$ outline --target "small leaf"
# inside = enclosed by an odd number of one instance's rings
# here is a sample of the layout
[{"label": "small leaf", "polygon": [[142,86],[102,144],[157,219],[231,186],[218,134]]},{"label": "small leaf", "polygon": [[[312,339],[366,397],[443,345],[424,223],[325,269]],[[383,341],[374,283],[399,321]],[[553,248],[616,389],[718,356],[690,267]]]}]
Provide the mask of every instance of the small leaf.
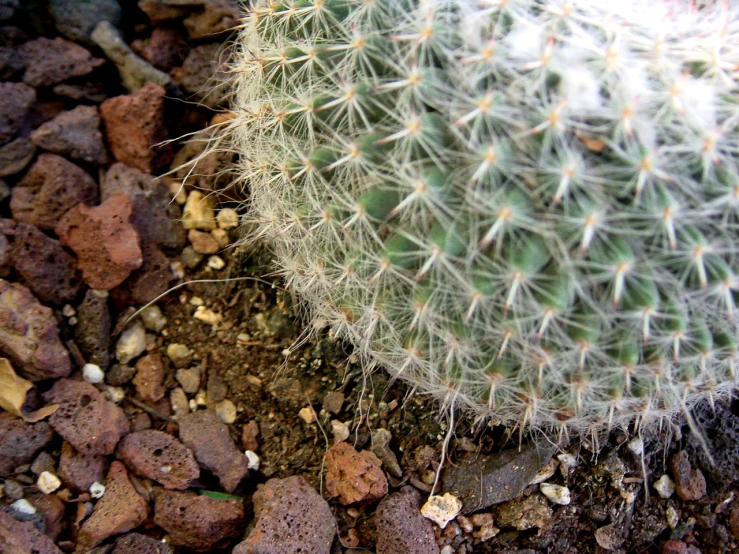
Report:
[{"label": "small leaf", "polygon": [[225,500],[227,499],[239,501],[239,502],[243,502],[243,498],[239,496],[223,493],[217,491],[205,490],[199,490],[198,494],[202,496],[206,496],[215,499]]},{"label": "small leaf", "polygon": [[12,367],[8,359],[4,358],[0,358],[0,407],[15,416],[21,416],[21,408],[25,401],[27,392],[34,387],[32,383],[18,376]]}]

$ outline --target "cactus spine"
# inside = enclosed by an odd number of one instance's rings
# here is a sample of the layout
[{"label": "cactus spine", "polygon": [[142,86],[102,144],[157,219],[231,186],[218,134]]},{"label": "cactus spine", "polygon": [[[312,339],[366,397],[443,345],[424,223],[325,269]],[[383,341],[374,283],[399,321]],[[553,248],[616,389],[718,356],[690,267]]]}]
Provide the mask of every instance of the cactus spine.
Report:
[{"label": "cactus spine", "polygon": [[728,4],[627,0],[286,0],[255,3],[238,36],[232,71],[234,116],[224,134],[239,157],[240,180],[250,193],[247,218],[257,222],[251,238],[268,238],[287,284],[303,299],[315,326],[330,325],[332,333],[353,343],[367,367],[378,365],[444,403],[502,423],[557,431],[598,429],[639,419],[654,420],[682,411],[702,396],[726,393],[735,383],[737,358],[736,300],[739,289],[739,11]]}]

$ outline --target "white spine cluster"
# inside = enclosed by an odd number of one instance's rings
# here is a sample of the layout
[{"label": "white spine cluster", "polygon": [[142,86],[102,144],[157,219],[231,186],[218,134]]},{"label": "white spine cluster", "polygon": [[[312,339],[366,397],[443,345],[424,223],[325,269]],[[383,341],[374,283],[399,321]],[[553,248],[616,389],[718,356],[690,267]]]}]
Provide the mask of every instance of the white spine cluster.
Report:
[{"label": "white spine cluster", "polygon": [[239,172],[250,194],[249,217],[259,223],[251,238],[268,238],[287,283],[304,301],[315,324],[329,324],[334,334],[354,344],[366,365],[378,365],[437,399],[503,423],[560,431],[594,429],[635,420],[655,420],[685,409],[702,396],[726,392],[735,384],[738,336],[736,319],[739,269],[739,9],[725,2],[572,0],[285,0],[256,2],[239,34],[233,66],[233,113],[226,134],[239,159]]}]

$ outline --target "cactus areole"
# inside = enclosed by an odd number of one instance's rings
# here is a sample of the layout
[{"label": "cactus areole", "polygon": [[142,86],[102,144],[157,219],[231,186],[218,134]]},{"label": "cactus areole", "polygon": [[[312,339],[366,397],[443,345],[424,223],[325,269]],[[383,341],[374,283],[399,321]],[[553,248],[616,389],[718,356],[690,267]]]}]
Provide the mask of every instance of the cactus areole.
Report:
[{"label": "cactus areole", "polygon": [[248,220],[257,221],[250,238],[268,239],[288,287],[302,299],[314,328],[329,326],[333,335],[348,340],[367,369],[381,367],[449,408],[501,423],[550,433],[599,430],[636,421],[657,421],[684,411],[700,398],[728,394],[735,382],[738,360],[739,222],[739,9],[731,2],[565,0],[286,0],[254,2],[237,37],[231,72],[233,113],[224,135],[237,156],[241,183],[249,189]]}]

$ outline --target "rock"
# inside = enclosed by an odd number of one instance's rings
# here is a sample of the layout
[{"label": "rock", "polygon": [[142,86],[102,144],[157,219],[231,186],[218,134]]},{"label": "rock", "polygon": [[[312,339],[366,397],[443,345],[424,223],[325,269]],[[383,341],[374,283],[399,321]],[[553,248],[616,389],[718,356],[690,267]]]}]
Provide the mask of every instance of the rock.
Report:
[{"label": "rock", "polygon": [[197,100],[207,107],[214,108],[220,103],[223,97],[223,92],[222,88],[213,84],[225,82],[224,65],[223,60],[228,57],[220,43],[209,43],[193,47],[188,54],[180,68],[173,69],[170,73],[174,81]]},{"label": "rock", "polygon": [[105,493],[95,506],[92,514],[81,526],[78,536],[78,549],[90,549],[109,537],[130,531],[147,520],[149,513],[148,503],[138,492],[130,480],[125,467],[121,462],[113,461],[107,476],[105,484]]},{"label": "rock", "polygon": [[701,550],[694,545],[690,545],[681,540],[675,539],[667,541],[662,547],[660,551],[661,554],[701,554]]},{"label": "rock", "polygon": [[39,451],[43,450],[53,439],[53,432],[48,423],[42,421],[34,424],[28,423],[4,411],[0,411],[0,476],[8,476],[12,474],[17,466],[28,463],[35,458]]},{"label": "rock", "polygon": [[49,0],[49,10],[55,22],[57,30],[63,35],[72,40],[82,42],[90,42],[91,34],[100,21],[107,21],[115,27],[119,24],[121,17],[121,7],[116,0]]},{"label": "rock", "polygon": [[[183,368],[190,364],[192,357],[190,349],[186,345],[179,343],[170,343],[166,349],[166,353],[175,368]],[[198,375],[198,387],[199,385],[199,377]]]},{"label": "rock", "polygon": [[93,363],[106,370],[110,363],[111,328],[112,324],[110,313],[106,299],[89,289],[85,294],[84,299],[77,308],[77,318],[78,322],[74,329],[74,340],[87,362]]},{"label": "rock", "polygon": [[462,502],[455,496],[449,493],[445,493],[442,495],[431,495],[421,508],[421,515],[437,524],[441,529],[445,529],[448,523],[456,518],[459,514],[462,508]]},{"label": "rock", "polygon": [[155,172],[164,167],[171,161],[171,150],[169,146],[163,147],[155,146],[159,143],[168,139],[168,134],[163,114],[165,90],[156,84],[148,83],[133,94],[114,97],[103,102],[100,109],[105,125],[106,136],[111,150],[116,160],[146,172]]},{"label": "rock", "polygon": [[16,370],[21,376],[31,381],[60,378],[68,376],[71,370],[69,355],[60,342],[58,334],[58,324],[51,310],[39,303],[26,287],[0,279],[0,353],[8,357]]},{"label": "rock", "polygon": [[178,31],[173,28],[157,27],[153,29],[150,38],[145,41],[139,40],[134,41],[131,45],[133,49],[156,68],[165,72],[171,70],[179,60],[184,48],[184,42],[182,37]]},{"label": "rock", "polygon": [[248,424],[244,425],[242,429],[242,434],[241,438],[242,446],[246,451],[255,451],[259,449],[258,437],[260,433],[259,423],[255,420],[251,420]]},{"label": "rock", "polygon": [[698,469],[692,469],[687,452],[683,450],[672,456],[669,462],[669,467],[673,475],[675,483],[675,488],[678,495],[683,501],[689,501],[700,500],[706,493],[706,482],[702,472]]},{"label": "rock", "polygon": [[542,482],[539,487],[542,494],[548,498],[553,504],[560,505],[570,505],[571,499],[570,488],[550,483]]},{"label": "rock", "polygon": [[129,423],[123,411],[111,401],[105,399],[98,389],[88,383],[61,378],[43,397],[49,403],[57,403],[61,405],[49,418],[49,422],[56,432],[72,445],[78,451],[89,456],[113,454],[119,440],[129,432]]},{"label": "rock", "polygon": [[[344,394],[338,391],[334,391],[326,394],[323,401],[323,409],[330,413],[337,415],[341,412],[345,398]],[[220,217],[220,211],[219,214]]]},{"label": "rock", "polygon": [[131,381],[135,375],[136,371],[135,368],[121,364],[116,364],[106,373],[106,382],[110,385],[118,387]]},{"label": "rock", "polygon": [[188,394],[195,394],[200,389],[201,373],[200,368],[194,367],[193,368],[181,369],[177,370],[175,375],[177,382],[181,385],[183,390]]},{"label": "rock", "polygon": [[167,323],[167,318],[162,313],[161,309],[155,303],[142,309],[140,315],[141,320],[146,329],[155,333],[160,333]]},{"label": "rock", "polygon": [[214,203],[212,196],[206,195],[197,190],[193,190],[189,194],[183,211],[182,222],[185,229],[198,229],[208,231],[215,229],[216,225]]},{"label": "rock", "polygon": [[34,89],[22,83],[6,82],[0,82],[0,146],[10,141],[23,126],[30,108],[36,100],[36,93]]},{"label": "rock", "polygon": [[53,457],[47,452],[41,451],[38,455],[34,460],[30,468],[32,473],[38,476],[42,473],[46,471],[53,472],[55,471],[55,462]]},{"label": "rock", "polygon": [[458,497],[464,504],[463,514],[468,514],[517,497],[526,488],[536,475],[550,460],[554,452],[553,448],[546,446],[537,447],[534,443],[522,447],[520,451],[516,449],[507,450],[494,455],[477,455],[471,464],[466,462],[458,466],[451,466],[445,469],[442,482],[442,490],[448,491]]},{"label": "rock", "polygon": [[104,84],[100,82],[91,82],[87,81],[78,83],[63,83],[53,86],[52,91],[55,95],[78,101],[83,101],[87,103],[99,104],[105,100],[108,96]]},{"label": "rock", "polygon": [[11,515],[3,511],[0,511],[0,553],[5,554],[17,554],[29,553],[38,554],[62,554],[62,551],[58,549],[50,538],[38,530],[31,521],[27,521],[23,522],[15,520]]},{"label": "rock", "polygon": [[390,443],[392,436],[388,430],[383,428],[378,428],[371,431],[371,450],[380,460],[384,469],[391,475],[397,478],[402,477],[403,472],[398,462],[395,454],[390,447]]},{"label": "rock", "polygon": [[94,482],[102,483],[108,470],[109,462],[107,456],[97,455],[87,455],[79,452],[74,449],[71,444],[65,441],[62,445],[61,454],[57,471],[64,484],[78,494],[88,491]]},{"label": "rock", "polygon": [[179,435],[182,442],[193,451],[200,465],[214,474],[218,478],[221,485],[227,492],[233,492],[248,475],[248,462],[245,456],[235,445],[230,435],[228,428],[218,417],[215,413],[209,410],[190,413],[178,418],[179,430]]},{"label": "rock", "polygon": [[132,381],[135,386],[138,394],[142,399],[156,402],[162,399],[167,391],[164,385],[165,372],[160,354],[154,353],[142,357],[136,362],[136,375]]},{"label": "rock", "polygon": [[142,323],[137,320],[132,325],[122,332],[116,346],[116,357],[122,364],[126,364],[144,352],[146,348],[146,339],[145,330]]},{"label": "rock", "polygon": [[242,15],[237,4],[231,0],[206,0],[203,10],[197,13],[192,14],[183,21],[184,25],[188,32],[189,37],[194,40],[205,38],[210,38],[220,33],[234,29]]},{"label": "rock", "polygon": [[145,430],[130,434],[123,439],[118,447],[116,455],[138,474],[158,482],[168,489],[186,490],[191,482],[199,477],[200,470],[191,450],[170,435],[156,430]]},{"label": "rock", "polygon": [[152,24],[157,24],[169,20],[181,18],[192,12],[194,7],[202,4],[202,0],[194,0],[190,2],[174,2],[166,0],[138,0],[138,6],[149,18]]},{"label": "rock", "polygon": [[149,241],[143,239],[142,246],[143,263],[140,268],[132,272],[126,281],[112,291],[113,298],[120,304],[147,304],[159,297],[169,290],[170,284],[174,277],[169,259],[160,249]]},{"label": "rock", "polygon": [[103,50],[105,54],[117,67],[124,87],[131,92],[135,91],[143,87],[148,83],[165,87],[172,83],[169,75],[159,70],[135,54],[125,42],[119,31],[108,21],[101,21],[95,28],[91,35],[92,40]]},{"label": "rock", "polygon": [[185,546],[197,552],[204,552],[227,545],[232,539],[241,535],[244,523],[244,510],[241,502],[229,499],[218,499],[187,492],[177,492],[157,488],[155,492],[155,509],[154,522],[167,531],[175,544]]},{"label": "rock", "polygon": [[129,221],[132,210],[132,201],[126,194],[115,195],[99,206],[92,208],[81,204],[67,212],[58,223],[56,230],[63,245],[72,249],[77,256],[84,280],[91,288],[99,290],[108,290],[122,283],[132,271],[141,266],[143,259],[138,234]]},{"label": "rock", "polygon": [[66,524],[64,520],[65,516],[65,504],[57,495],[51,494],[50,495],[34,496],[28,500],[36,510],[41,520],[41,527],[45,535],[56,541]]},{"label": "rock", "polygon": [[387,496],[379,503],[375,516],[375,523],[377,531],[376,554],[439,554],[439,548],[436,543],[431,522],[420,514],[421,499],[419,493],[411,487],[405,486],[400,491]]},{"label": "rock", "polygon": [[75,259],[63,249],[59,241],[50,238],[33,225],[22,223],[18,223],[15,229],[15,236],[11,253],[13,266],[35,294],[41,301],[59,305],[72,301],[77,295],[82,285],[81,279],[76,267]]},{"label": "rock", "polygon": [[114,548],[110,554],[171,554],[171,550],[166,543],[138,533],[130,533],[117,539]]},{"label": "rock", "polygon": [[233,424],[237,417],[237,409],[234,403],[230,399],[226,399],[219,402],[214,403],[212,407],[215,412],[221,420],[226,424]]},{"label": "rock", "polygon": [[79,159],[97,165],[101,165],[107,163],[107,156],[100,129],[100,118],[97,107],[80,105],[69,111],[62,112],[52,119],[42,125],[31,134],[31,138],[36,145],[46,150],[74,159]]},{"label": "rock", "polygon": [[[22,55],[18,49],[4,46],[0,46],[0,81],[18,81],[23,71],[24,67],[24,63]],[[1,6],[2,0],[0,0],[0,4]]]},{"label": "rock", "polygon": [[40,474],[36,483],[37,488],[43,495],[48,495],[57,490],[58,490],[61,485],[61,481],[56,475],[49,471],[45,471]]},{"label": "rock", "polygon": [[617,522],[601,527],[596,530],[594,535],[597,543],[602,548],[609,551],[617,550],[625,541],[628,530],[624,528],[623,523]]},{"label": "rock", "polygon": [[271,479],[259,487],[253,498],[256,523],[248,537],[233,550],[233,554],[284,554],[290,552],[309,552],[313,554],[329,554],[336,530],[336,522],[328,504],[307,482],[302,476],[294,476],[283,479]]},{"label": "rock", "polygon": [[58,155],[45,153],[40,155],[37,160],[20,182],[13,189],[10,205],[14,220],[35,225],[44,230],[54,230],[58,222],[67,211],[79,204],[94,205],[98,204],[98,187],[94,180],[82,169]]},{"label": "rock", "polygon": [[32,141],[26,138],[21,137],[14,140],[4,146],[0,147],[0,177],[5,177],[18,174],[24,170],[34,157],[36,149]]},{"label": "rock", "polygon": [[179,386],[170,393],[170,403],[176,419],[178,419],[184,415],[190,413],[189,402],[185,393]]},{"label": "rock", "polygon": [[75,43],[58,37],[54,39],[40,37],[22,45],[20,49],[24,59],[26,69],[23,79],[26,84],[35,87],[48,87],[74,77],[87,75],[103,63],[103,59],[93,58],[89,51]]},{"label": "rock", "polygon": [[523,498],[517,498],[506,503],[497,508],[497,514],[496,523],[499,528],[508,527],[514,527],[520,531],[536,527],[540,529],[545,529],[549,527],[553,514],[552,510],[544,497],[538,494],[533,494]]},{"label": "rock", "polygon": [[388,482],[381,468],[381,462],[374,453],[367,451],[357,452],[349,443],[341,442],[332,446],[325,454],[326,480],[326,487],[331,497],[338,497],[339,502],[344,505],[362,502],[372,502],[381,498],[388,493]]},{"label": "rock", "polygon": [[203,232],[196,229],[191,229],[188,233],[188,239],[192,244],[195,251],[200,254],[215,254],[220,250],[220,246],[213,236],[209,233]]},{"label": "rock", "polygon": [[180,259],[181,263],[186,267],[190,269],[195,269],[200,263],[203,260],[204,256],[196,252],[192,246],[188,245],[183,250],[181,254]]}]

